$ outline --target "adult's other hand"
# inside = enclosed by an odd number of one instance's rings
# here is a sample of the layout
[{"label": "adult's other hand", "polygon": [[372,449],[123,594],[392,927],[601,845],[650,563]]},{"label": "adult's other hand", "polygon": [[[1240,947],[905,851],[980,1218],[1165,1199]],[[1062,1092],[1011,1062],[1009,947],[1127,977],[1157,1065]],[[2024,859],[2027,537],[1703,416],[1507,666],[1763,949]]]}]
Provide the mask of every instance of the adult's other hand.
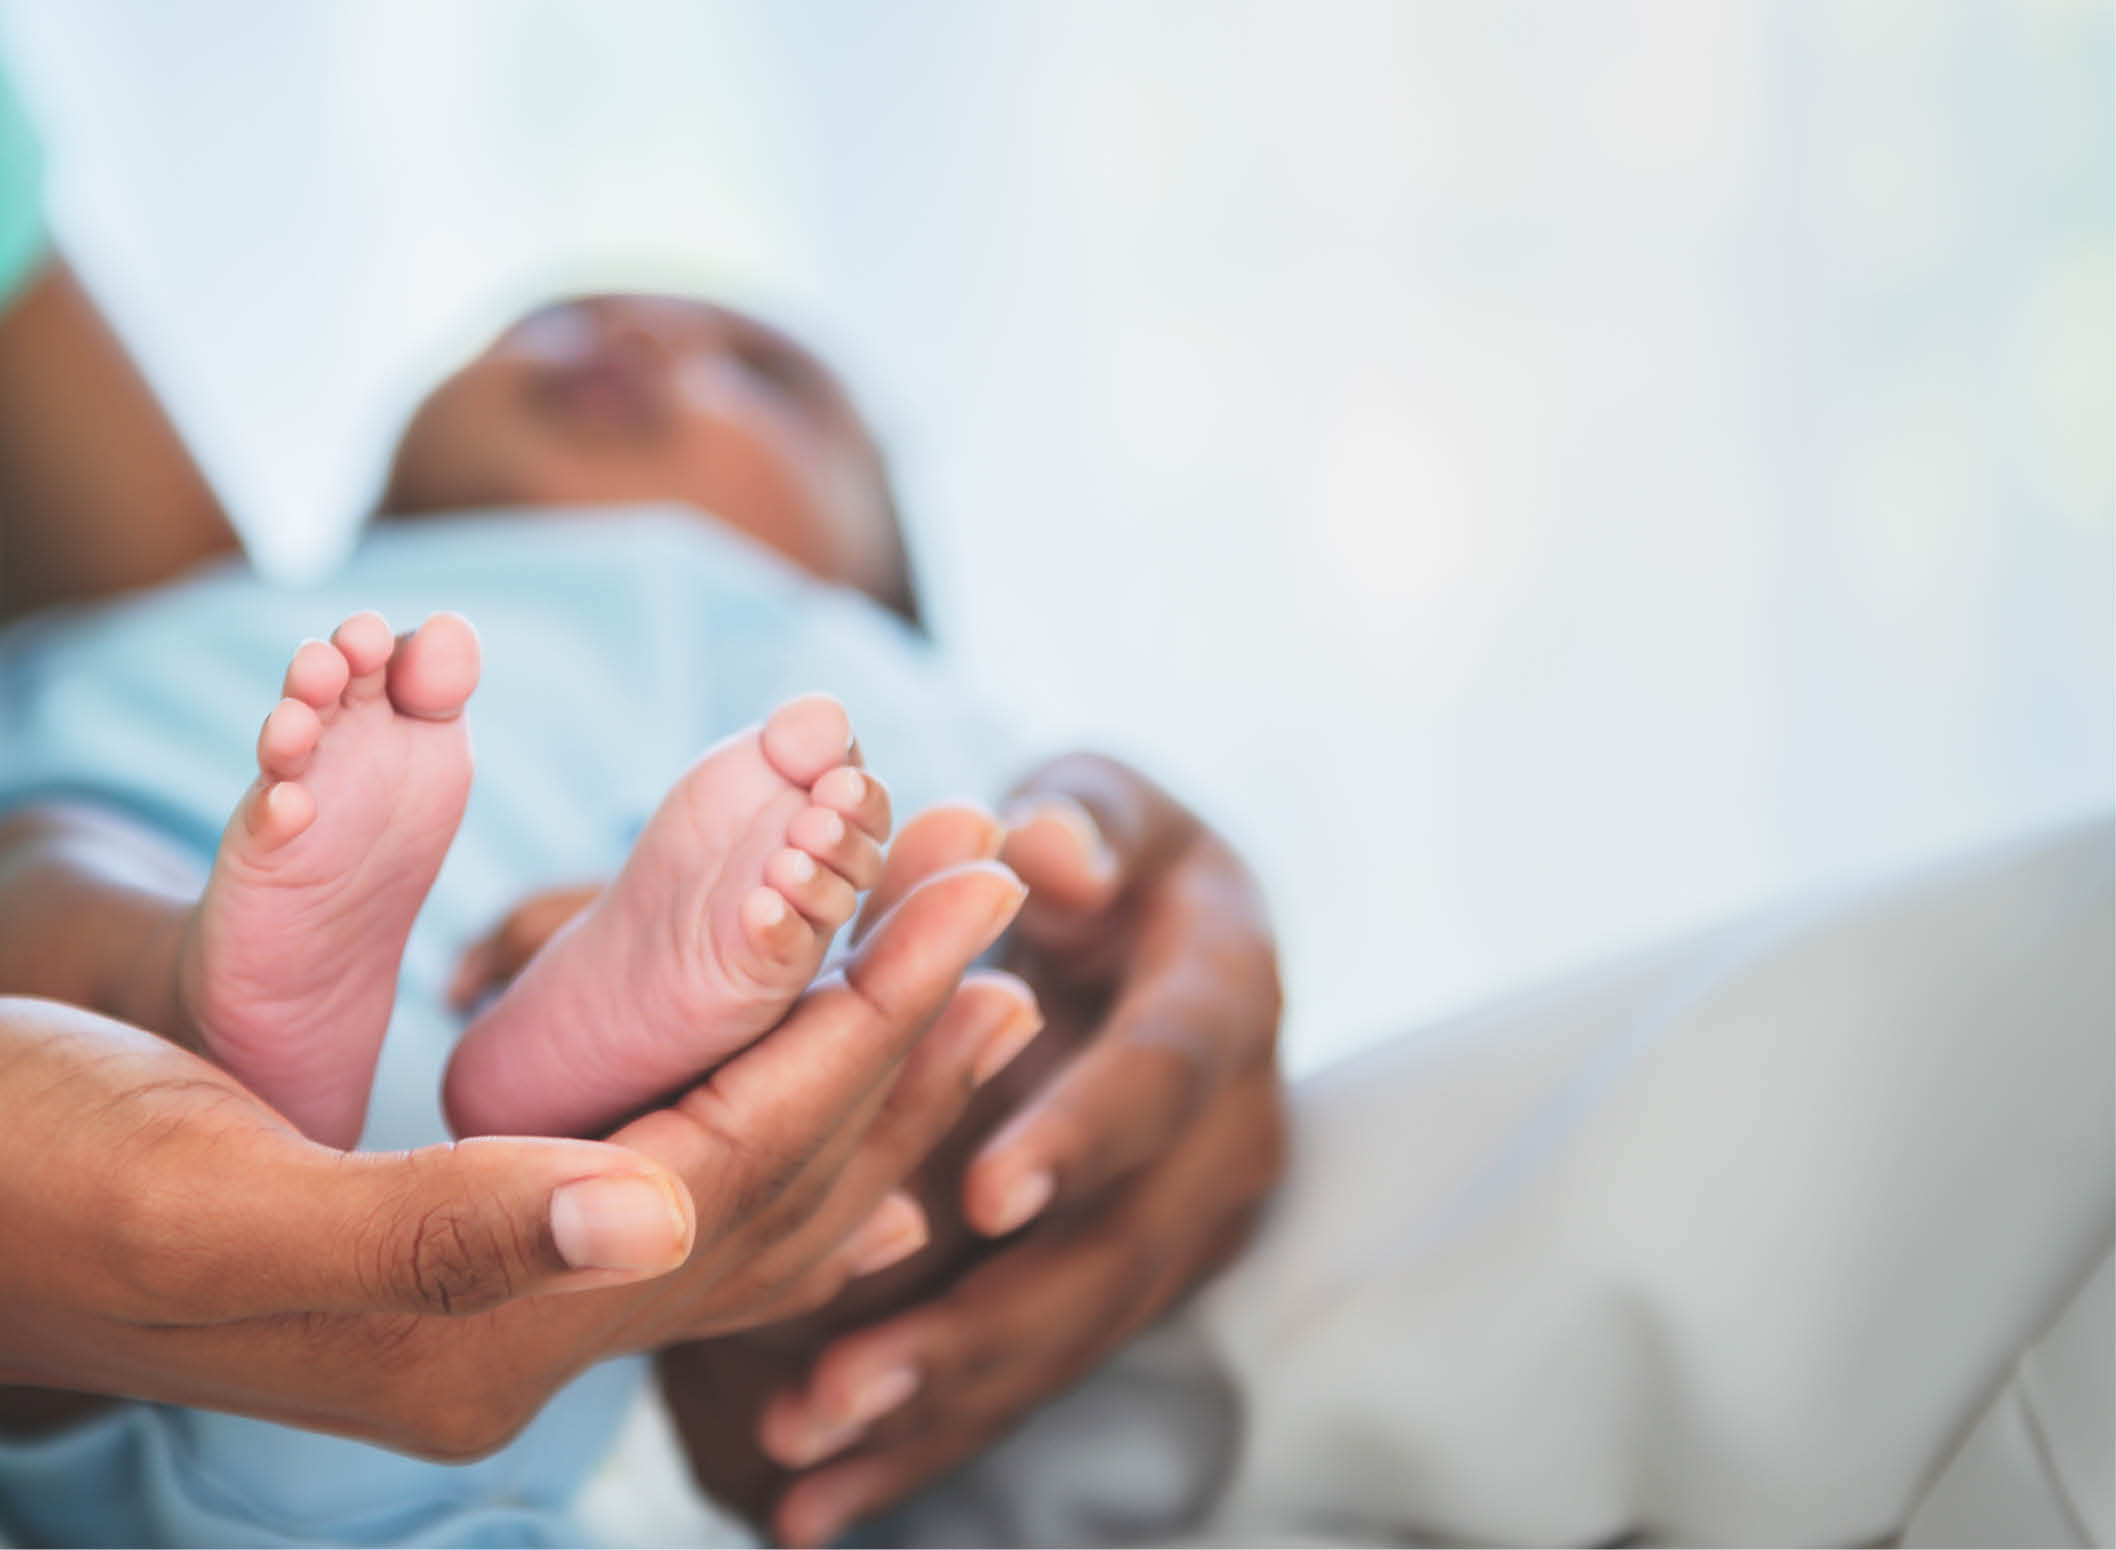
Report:
[{"label": "adult's other hand", "polygon": [[961,1216],[995,1246],[914,1268],[888,1310],[843,1303],[810,1325],[669,1353],[664,1384],[707,1485],[793,1542],[821,1542],[977,1452],[1117,1349],[1241,1244],[1258,1203],[1282,1171],[1286,1117],[1275,1055],[1280,999],[1273,942],[1248,873],[1223,841],[1139,775],[1108,760],[1077,756],[1045,767],[1024,786],[1003,853],[1032,889],[1006,960],[1035,990],[1052,1025],[1035,1048],[980,1100],[976,1117],[947,1149]]}]

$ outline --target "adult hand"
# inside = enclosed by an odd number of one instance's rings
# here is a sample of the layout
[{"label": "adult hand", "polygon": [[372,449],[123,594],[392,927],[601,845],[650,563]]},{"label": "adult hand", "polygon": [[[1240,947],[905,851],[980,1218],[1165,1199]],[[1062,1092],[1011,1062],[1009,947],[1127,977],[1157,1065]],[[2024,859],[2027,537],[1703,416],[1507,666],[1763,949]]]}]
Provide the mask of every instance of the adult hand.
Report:
[{"label": "adult hand", "polygon": [[444,1458],[474,1457],[507,1441],[567,1379],[595,1360],[787,1316],[830,1297],[849,1277],[918,1243],[921,1224],[891,1189],[962,1109],[983,1055],[1034,1027],[1033,1005],[1013,981],[961,977],[1018,908],[1021,887],[1002,867],[959,868],[915,886],[839,976],[809,992],[780,1027],[671,1106],[626,1125],[614,1143],[489,1139],[395,1155],[340,1154],[308,1142],[222,1072],[147,1034],[46,1002],[0,1001],[0,1084],[11,1120],[0,1146],[0,1377],[13,1382],[233,1410]]},{"label": "adult hand", "polygon": [[[662,1380],[702,1485],[788,1541],[819,1543],[975,1453],[1116,1349],[1240,1245],[1256,1205],[1282,1172],[1285,1118],[1275,1056],[1281,1002],[1273,940],[1248,873],[1223,842],[1144,778],[1113,762],[1079,755],[1045,767],[1022,786],[1009,828],[965,808],[932,814],[900,834],[890,859],[929,868],[1001,854],[1032,889],[1005,960],[1034,990],[1050,1028],[983,1091],[965,1123],[933,1155],[928,1170],[947,1169],[929,1214],[955,1200],[969,1227],[1001,1242],[993,1252],[964,1254],[940,1219],[930,1252],[839,1300],[816,1318],[665,1352]],[[595,890],[532,899],[471,955],[464,984],[507,976]]]},{"label": "adult hand", "polygon": [[664,1360],[665,1384],[693,1442],[694,1464],[753,1512],[776,1495],[769,1526],[782,1540],[818,1544],[980,1451],[1031,1409],[1097,1365],[1241,1244],[1256,1206],[1281,1173],[1286,1119],[1274,1053],[1281,1004],[1273,942],[1248,874],[1225,844],[1139,775],[1106,760],[1075,756],[1042,769],[1023,787],[1003,854],[1032,889],[1006,961],[1035,989],[1052,1027],[986,1099],[1010,1110],[960,1176],[961,1213],[977,1231],[1007,1241],[901,1311],[830,1339],[762,1409],[755,1439],[786,1474],[760,1467],[684,1394],[691,1383],[745,1414],[732,1389],[771,1381],[786,1365],[752,1340],[745,1355],[708,1372],[716,1346]]}]

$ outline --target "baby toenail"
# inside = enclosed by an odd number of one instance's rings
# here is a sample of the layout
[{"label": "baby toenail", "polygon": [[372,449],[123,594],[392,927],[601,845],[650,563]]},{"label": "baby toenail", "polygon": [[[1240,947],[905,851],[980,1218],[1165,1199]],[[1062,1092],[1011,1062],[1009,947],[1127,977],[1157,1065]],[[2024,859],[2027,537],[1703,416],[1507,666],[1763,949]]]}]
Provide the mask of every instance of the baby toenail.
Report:
[{"label": "baby toenail", "polygon": [[785,864],[784,868],[791,882],[797,885],[805,884],[812,880],[816,873],[816,865],[813,859],[804,853],[795,851],[788,853],[790,858]]}]

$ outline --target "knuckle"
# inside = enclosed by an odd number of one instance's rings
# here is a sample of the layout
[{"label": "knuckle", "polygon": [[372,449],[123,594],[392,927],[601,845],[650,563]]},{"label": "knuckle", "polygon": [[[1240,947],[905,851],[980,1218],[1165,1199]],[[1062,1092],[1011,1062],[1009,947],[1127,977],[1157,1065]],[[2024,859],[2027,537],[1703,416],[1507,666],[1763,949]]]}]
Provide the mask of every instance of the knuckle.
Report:
[{"label": "knuckle", "polygon": [[511,1241],[493,1220],[464,1202],[444,1201],[394,1212],[368,1237],[373,1251],[362,1259],[364,1274],[377,1300],[430,1313],[456,1315],[480,1311],[510,1300],[517,1288],[517,1266],[523,1262],[523,1245]]},{"label": "knuckle", "polygon": [[[756,1135],[744,1116],[745,1108],[738,1096],[720,1091],[721,1076],[717,1074],[713,1080],[685,1096],[678,1108],[703,1134],[708,1151],[716,1157],[715,1181],[719,1208],[714,1214],[724,1234],[806,1211],[795,1186],[811,1159],[813,1147],[773,1147],[767,1137]],[[701,1219],[701,1241],[706,1237]]]},{"label": "knuckle", "polygon": [[819,1264],[798,1280],[778,1298],[772,1312],[775,1320],[803,1317],[819,1310],[835,1301],[852,1279],[851,1265],[840,1259]]},{"label": "knuckle", "polygon": [[138,1221],[117,1229],[117,1245],[107,1264],[108,1311],[127,1320],[143,1324],[188,1323],[212,1313],[203,1282],[194,1263],[163,1225]]},{"label": "knuckle", "polygon": [[956,1307],[948,1322],[934,1331],[924,1343],[919,1367],[927,1374],[929,1387],[943,1381],[974,1387],[1018,1357],[1031,1344],[1018,1332],[996,1320],[966,1299]]},{"label": "knuckle", "polygon": [[[1121,1070],[1121,1089],[1132,1095],[1126,1107],[1132,1116],[1125,1133],[1128,1144],[1125,1148],[1100,1147],[1113,1164],[1135,1161],[1166,1145],[1201,1113],[1217,1085],[1217,1072],[1205,1049],[1177,1027],[1160,1034],[1143,1034],[1127,1046]],[[1108,1128],[1108,1120],[1098,1112],[1105,1104],[1090,1108],[1083,1102],[1073,1120],[1074,1144],[1091,1143]]]},{"label": "knuckle", "polygon": [[146,1324],[210,1321],[217,1313],[225,1268],[211,1265],[190,1236],[178,1229],[179,1218],[158,1190],[119,1190],[112,1191],[108,1202],[111,1246],[105,1268],[111,1311],[131,1321]]},{"label": "knuckle", "polygon": [[[226,1099],[228,1091],[217,1083],[187,1078],[143,1084],[127,1093],[128,1127],[74,1183],[80,1194],[77,1219],[97,1224],[96,1286],[106,1311],[131,1322],[146,1324],[212,1322],[232,1304],[225,1241],[199,1231],[199,1203],[189,1194],[196,1167],[184,1154],[204,1140],[209,1147],[215,1131],[198,1120],[196,1102]],[[174,1114],[155,1113],[155,1103],[165,1096],[184,1100]]]}]

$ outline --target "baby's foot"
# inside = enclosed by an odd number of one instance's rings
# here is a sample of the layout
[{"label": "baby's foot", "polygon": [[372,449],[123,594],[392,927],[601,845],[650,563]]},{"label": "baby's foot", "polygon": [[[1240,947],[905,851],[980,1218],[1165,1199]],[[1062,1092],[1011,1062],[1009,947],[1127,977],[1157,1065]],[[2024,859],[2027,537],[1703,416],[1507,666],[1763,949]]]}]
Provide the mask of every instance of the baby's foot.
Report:
[{"label": "baby's foot", "polygon": [[177,981],[181,1005],[212,1057],[316,1140],[349,1149],[360,1133],[380,1045],[389,1024],[405,942],[461,818],[471,779],[470,743],[461,711],[477,680],[481,656],[474,631],[459,615],[437,614],[413,635],[397,642],[379,614],[360,613],[345,621],[329,642],[309,641],[296,652],[258,742],[259,776],[232,816],[182,946]]},{"label": "baby's foot", "polygon": [[470,1025],[451,1063],[443,1089],[448,1115],[459,1134],[590,1134],[706,1070],[776,1024],[818,971],[833,933],[853,914],[857,894],[877,879],[889,822],[887,792],[850,762],[850,723],[838,702],[818,695],[785,704],[765,722],[718,745],[682,778],[647,824],[620,874],[599,899],[542,948],[503,995]]}]

